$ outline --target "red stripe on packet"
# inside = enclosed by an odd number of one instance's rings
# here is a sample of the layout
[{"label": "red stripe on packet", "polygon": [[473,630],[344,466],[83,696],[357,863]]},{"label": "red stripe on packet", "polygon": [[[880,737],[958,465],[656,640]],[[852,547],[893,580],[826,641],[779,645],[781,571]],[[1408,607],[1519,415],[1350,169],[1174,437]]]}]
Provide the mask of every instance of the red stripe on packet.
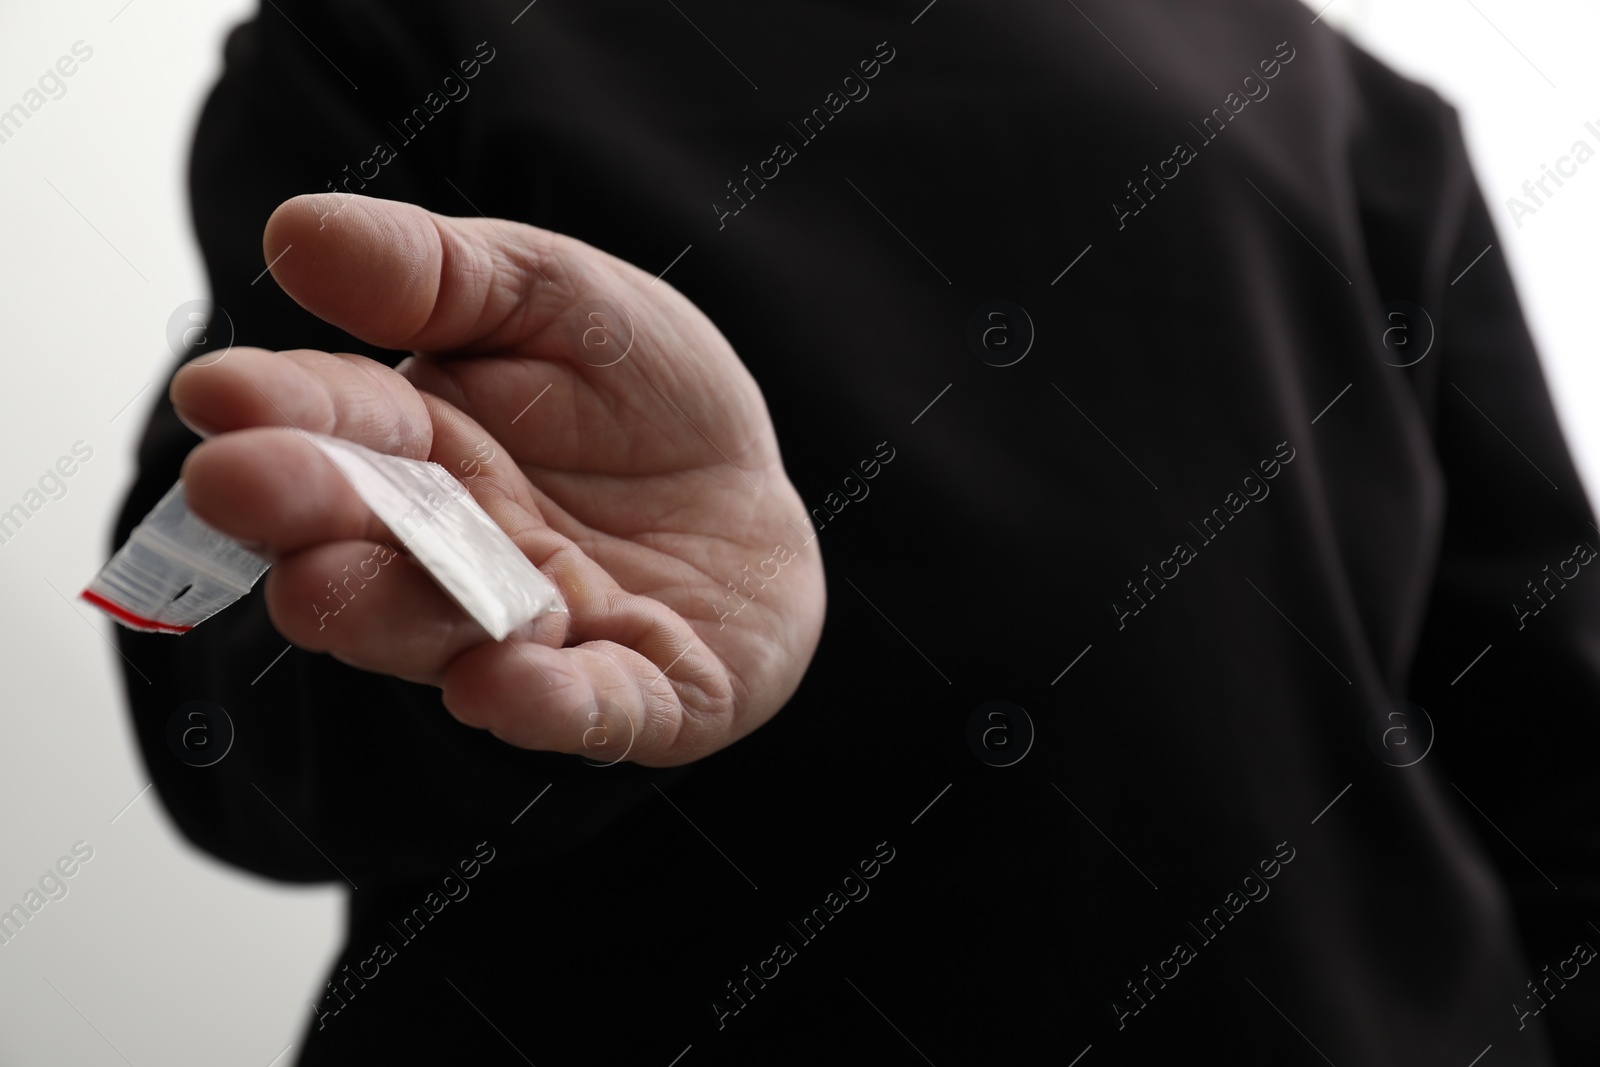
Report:
[{"label": "red stripe on packet", "polygon": [[84,590],[79,596],[86,601],[132,626],[147,630],[172,633],[185,633],[191,630],[193,626],[168,624],[145,618],[128,611],[115,603],[89,590]]}]

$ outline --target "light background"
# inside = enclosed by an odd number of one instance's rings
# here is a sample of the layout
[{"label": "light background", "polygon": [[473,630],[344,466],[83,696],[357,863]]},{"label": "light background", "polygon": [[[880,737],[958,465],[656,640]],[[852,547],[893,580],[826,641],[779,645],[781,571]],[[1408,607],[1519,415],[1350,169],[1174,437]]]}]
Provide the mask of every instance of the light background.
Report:
[{"label": "light background", "polygon": [[[178,304],[206,295],[184,201],[186,149],[202,98],[219,71],[222,34],[252,9],[246,0],[97,0],[91,3],[11,4],[0,16],[0,108],[8,107],[78,39],[95,49],[59,100],[50,100],[0,151],[0,323],[9,369],[0,409],[0,511],[12,505],[78,439],[94,448],[62,499],[48,503],[0,553],[0,702],[0,905],[10,906],[78,839],[94,847],[94,857],[0,954],[0,1064],[267,1066],[299,1039],[323,973],[342,937],[341,888],[287,889],[230,870],[187,847],[168,824],[133,745],[106,621],[70,600],[103,562],[115,509],[130,482],[134,441],[168,362],[165,323]],[[1501,234],[1490,254],[1510,260],[1579,467],[1592,491],[1600,474],[1600,425],[1585,415],[1600,397],[1591,316],[1600,283],[1593,247],[1600,230],[1600,159],[1587,164],[1518,229],[1504,202],[1581,137],[1600,147],[1582,124],[1600,120],[1600,73],[1591,57],[1600,15],[1577,0],[1335,0],[1323,13],[1401,71],[1435,86],[1461,110],[1477,170]]]}]

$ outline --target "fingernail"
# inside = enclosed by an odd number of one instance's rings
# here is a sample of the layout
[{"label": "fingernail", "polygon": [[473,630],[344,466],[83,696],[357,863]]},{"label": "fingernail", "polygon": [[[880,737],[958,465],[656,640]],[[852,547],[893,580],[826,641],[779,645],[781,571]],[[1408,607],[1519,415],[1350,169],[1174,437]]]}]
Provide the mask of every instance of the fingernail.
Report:
[{"label": "fingernail", "polygon": [[174,412],[180,421],[188,428],[198,436],[204,439],[208,438],[213,435],[213,431],[207,429],[185,416],[183,412],[175,407]]}]

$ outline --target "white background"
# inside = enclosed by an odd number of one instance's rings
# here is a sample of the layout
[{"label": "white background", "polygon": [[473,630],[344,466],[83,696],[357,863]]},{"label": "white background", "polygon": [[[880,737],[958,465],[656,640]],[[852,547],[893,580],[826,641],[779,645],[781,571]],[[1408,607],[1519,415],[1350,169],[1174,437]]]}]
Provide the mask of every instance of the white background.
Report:
[{"label": "white background", "polygon": [[[204,93],[218,74],[222,34],[251,9],[243,0],[96,0],[92,3],[9,4],[0,16],[0,108],[8,107],[80,38],[95,49],[58,100],[50,100],[0,151],[0,324],[8,358],[0,438],[0,511],[16,502],[79,439],[95,450],[62,499],[48,503],[0,553],[0,641],[4,710],[0,752],[0,906],[16,902],[75,840],[89,841],[95,856],[12,943],[0,947],[0,1064],[267,1066],[299,1037],[341,934],[341,886],[291,890],[231,871],[188,848],[168,825],[132,743],[106,622],[71,599],[104,560],[115,508],[131,479],[134,441],[168,362],[165,323],[178,304],[206,295],[184,203],[186,146]],[[1591,488],[1600,474],[1600,425],[1584,416],[1600,395],[1590,316],[1600,284],[1593,243],[1600,231],[1600,160],[1589,163],[1518,229],[1504,202],[1581,137],[1600,147],[1582,123],[1600,119],[1593,41],[1600,39],[1600,14],[1573,0],[1362,0],[1334,0],[1322,18],[1346,27],[1381,58],[1435,87],[1460,108],[1479,175],[1501,233],[1491,254],[1510,260],[1574,453]]]}]

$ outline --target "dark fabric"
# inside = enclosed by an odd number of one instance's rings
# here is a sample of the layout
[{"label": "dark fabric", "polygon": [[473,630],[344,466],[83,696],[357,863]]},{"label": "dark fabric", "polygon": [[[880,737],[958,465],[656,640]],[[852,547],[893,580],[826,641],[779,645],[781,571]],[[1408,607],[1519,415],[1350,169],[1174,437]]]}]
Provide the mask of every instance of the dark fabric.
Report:
[{"label": "dark fabric", "polygon": [[[358,351],[396,362],[311,318],[262,278],[261,226],[278,202],[357,173],[381,141],[396,155],[353,191],[570,233],[670,280],[722,329],[763,387],[791,475],[816,517],[830,585],[824,641],[798,695],[768,727],[695,766],[664,772],[519,751],[454,722],[429,689],[355,671],[326,656],[284,650],[257,593],[182,638],[122,633],[134,719],[163,804],[197,846],[267,878],[351,882],[348,991],[309,1016],[300,1062],[657,1063],[1071,1063],[1217,1062],[1454,1065],[1595,1063],[1600,985],[1574,946],[1600,943],[1594,716],[1600,703],[1600,585],[1574,547],[1599,542],[1499,249],[1466,158],[1455,112],[1284,0],[941,3],[561,2],[276,2],[234,33],[196,135],[190,191],[210,281],[242,344]],[[163,402],[147,428],[117,541],[174,480],[194,439]],[[219,702],[238,724],[234,750],[215,767],[186,767],[166,748],[167,717],[188,698]],[[968,343],[975,312],[996,298],[1024,307],[1037,337],[1020,363],[988,366]],[[409,141],[398,126],[467,59],[493,55]],[[977,755],[1024,745],[1022,721],[973,717],[991,699],[1024,707],[1035,734],[1021,761],[992,767]],[[1016,314],[999,322],[992,351],[1024,339]],[[728,183],[770,176],[739,212]],[[1388,319],[1393,300],[1421,306],[1427,318]]]}]

